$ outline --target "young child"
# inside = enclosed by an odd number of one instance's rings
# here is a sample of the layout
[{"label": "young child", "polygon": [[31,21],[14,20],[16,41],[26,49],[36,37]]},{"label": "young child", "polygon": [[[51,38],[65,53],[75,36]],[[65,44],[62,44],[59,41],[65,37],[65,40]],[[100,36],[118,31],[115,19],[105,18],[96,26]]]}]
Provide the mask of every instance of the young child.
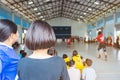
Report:
[{"label": "young child", "polygon": [[67,69],[69,69],[69,65],[68,67],[70,59],[66,54],[63,54],[63,58],[66,64]]},{"label": "young child", "polygon": [[72,58],[75,62],[77,70],[78,68],[82,73],[82,69],[84,68],[83,62],[82,62],[80,54],[77,54],[79,53],[75,50],[74,49]]},{"label": "young child", "polygon": [[27,54],[24,50],[20,50],[19,58],[21,58],[19,59],[23,58],[27,56]]},{"label": "young child", "polygon": [[22,58],[25,58],[27,55],[27,53],[25,52],[22,53]]},{"label": "young child", "polygon": [[69,65],[70,69],[69,67],[68,72],[70,79],[71,80],[80,80],[81,79],[81,75],[79,69],[76,69],[75,66],[75,62],[72,60],[70,60]]},{"label": "young child", "polygon": [[69,62],[70,60],[70,58],[65,54],[63,54],[63,58],[65,62]]},{"label": "young child", "polygon": [[51,47],[53,48],[48,49],[48,54],[52,56],[57,56],[57,52],[55,48]]},{"label": "young child", "polygon": [[20,50],[20,53],[18,55],[20,59],[22,58],[22,54],[24,51],[25,50]]},{"label": "young child", "polygon": [[92,60],[90,59],[86,59],[86,67],[87,68],[83,69],[82,74],[82,80],[96,80],[96,74],[95,70],[91,67],[92,63]]}]

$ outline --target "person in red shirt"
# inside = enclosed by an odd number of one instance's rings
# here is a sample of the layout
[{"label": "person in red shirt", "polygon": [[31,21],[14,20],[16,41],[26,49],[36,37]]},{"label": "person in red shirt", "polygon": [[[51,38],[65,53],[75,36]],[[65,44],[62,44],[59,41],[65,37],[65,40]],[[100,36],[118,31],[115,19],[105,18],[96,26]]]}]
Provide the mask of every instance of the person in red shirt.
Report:
[{"label": "person in red shirt", "polygon": [[67,41],[67,47],[71,48],[70,47],[71,43],[71,38],[68,38]]},{"label": "person in red shirt", "polygon": [[104,36],[102,32],[100,32],[102,31],[98,32],[98,37],[97,35],[96,39],[99,43],[98,50],[99,54],[98,52],[98,58],[101,58],[101,50],[103,49],[104,54],[105,56],[105,60],[107,60],[107,55],[108,57],[106,50],[106,45],[104,40]]}]

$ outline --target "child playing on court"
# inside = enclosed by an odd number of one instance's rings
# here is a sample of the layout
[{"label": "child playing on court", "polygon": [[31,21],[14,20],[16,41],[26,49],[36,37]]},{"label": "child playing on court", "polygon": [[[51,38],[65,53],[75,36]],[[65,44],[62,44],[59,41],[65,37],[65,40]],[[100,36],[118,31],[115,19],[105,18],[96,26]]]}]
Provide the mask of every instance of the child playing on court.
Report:
[{"label": "child playing on court", "polygon": [[98,37],[97,35],[96,39],[99,43],[98,50],[98,58],[101,58],[101,50],[103,50],[105,58],[105,61],[107,61],[108,55],[106,49],[106,43],[105,42],[103,33],[101,31],[99,32],[98,33]]}]

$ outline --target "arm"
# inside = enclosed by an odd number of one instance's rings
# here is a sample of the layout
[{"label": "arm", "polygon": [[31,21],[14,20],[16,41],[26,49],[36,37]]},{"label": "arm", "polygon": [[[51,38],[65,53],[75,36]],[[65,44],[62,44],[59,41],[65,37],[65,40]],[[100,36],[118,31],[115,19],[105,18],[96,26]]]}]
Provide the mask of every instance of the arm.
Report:
[{"label": "arm", "polygon": [[0,75],[2,72],[2,67],[3,69],[2,63],[3,55],[3,51],[0,50]]},{"label": "arm", "polygon": [[70,80],[69,77],[68,73],[65,62],[63,62],[63,67],[61,77],[62,79],[60,80]]},{"label": "arm", "polygon": [[[1,49],[0,51],[0,74],[1,74],[4,68],[7,64],[7,60],[8,62],[7,57],[7,56]],[[4,62],[4,60],[5,60],[5,61]],[[4,63],[4,64],[3,65],[3,63]]]},{"label": "arm", "polygon": [[97,74],[96,76],[96,71],[95,73],[95,80],[96,80]]},{"label": "arm", "polygon": [[99,38],[99,36],[97,36],[96,39],[97,41]]},{"label": "arm", "polygon": [[0,75],[2,72],[2,63],[0,58]]}]

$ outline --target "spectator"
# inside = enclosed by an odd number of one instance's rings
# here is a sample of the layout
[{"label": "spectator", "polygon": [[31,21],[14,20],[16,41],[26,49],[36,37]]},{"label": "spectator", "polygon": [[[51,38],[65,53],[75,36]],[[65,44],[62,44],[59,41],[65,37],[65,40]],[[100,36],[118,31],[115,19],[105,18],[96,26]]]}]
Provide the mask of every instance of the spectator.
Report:
[{"label": "spectator", "polygon": [[75,62],[77,70],[78,68],[82,73],[82,69],[86,68],[85,67],[83,64],[83,62],[82,62],[80,54],[77,54],[79,53],[75,50],[74,49],[72,58]]},{"label": "spectator", "polygon": [[[48,54],[48,49],[55,46],[56,40],[55,35],[52,28],[51,27],[47,22],[39,21],[41,20],[37,20],[33,22],[27,32],[26,35],[25,43],[27,48],[33,51],[33,54],[28,57],[24,58],[19,61],[18,68],[18,75],[20,80],[60,80],[58,79],[66,80],[70,80],[68,74],[65,63],[61,57],[56,56],[52,56]],[[58,70],[55,70],[56,69]]]},{"label": "spectator", "polygon": [[92,63],[92,60],[90,59],[86,59],[86,67],[87,68],[83,69],[82,75],[82,79],[85,80],[96,80],[96,74],[95,70],[91,67]]},{"label": "spectator", "polygon": [[53,48],[48,49],[48,54],[52,56],[57,56],[57,50],[56,52],[55,48],[51,47]]},{"label": "spectator", "polygon": [[76,69],[75,66],[75,62],[72,60],[70,60],[69,68],[70,67],[68,70],[68,72],[70,79],[71,80],[80,80],[81,79],[81,75],[79,69]]},{"label": "spectator", "polygon": [[17,71],[17,64],[19,59],[17,55],[12,47],[12,45],[16,42],[18,38],[17,25],[12,22],[12,21],[5,19],[0,19],[0,80],[15,80],[15,78]]},{"label": "spectator", "polygon": [[70,58],[66,55],[68,54],[63,54],[63,58],[65,62],[69,62],[70,60]]}]

